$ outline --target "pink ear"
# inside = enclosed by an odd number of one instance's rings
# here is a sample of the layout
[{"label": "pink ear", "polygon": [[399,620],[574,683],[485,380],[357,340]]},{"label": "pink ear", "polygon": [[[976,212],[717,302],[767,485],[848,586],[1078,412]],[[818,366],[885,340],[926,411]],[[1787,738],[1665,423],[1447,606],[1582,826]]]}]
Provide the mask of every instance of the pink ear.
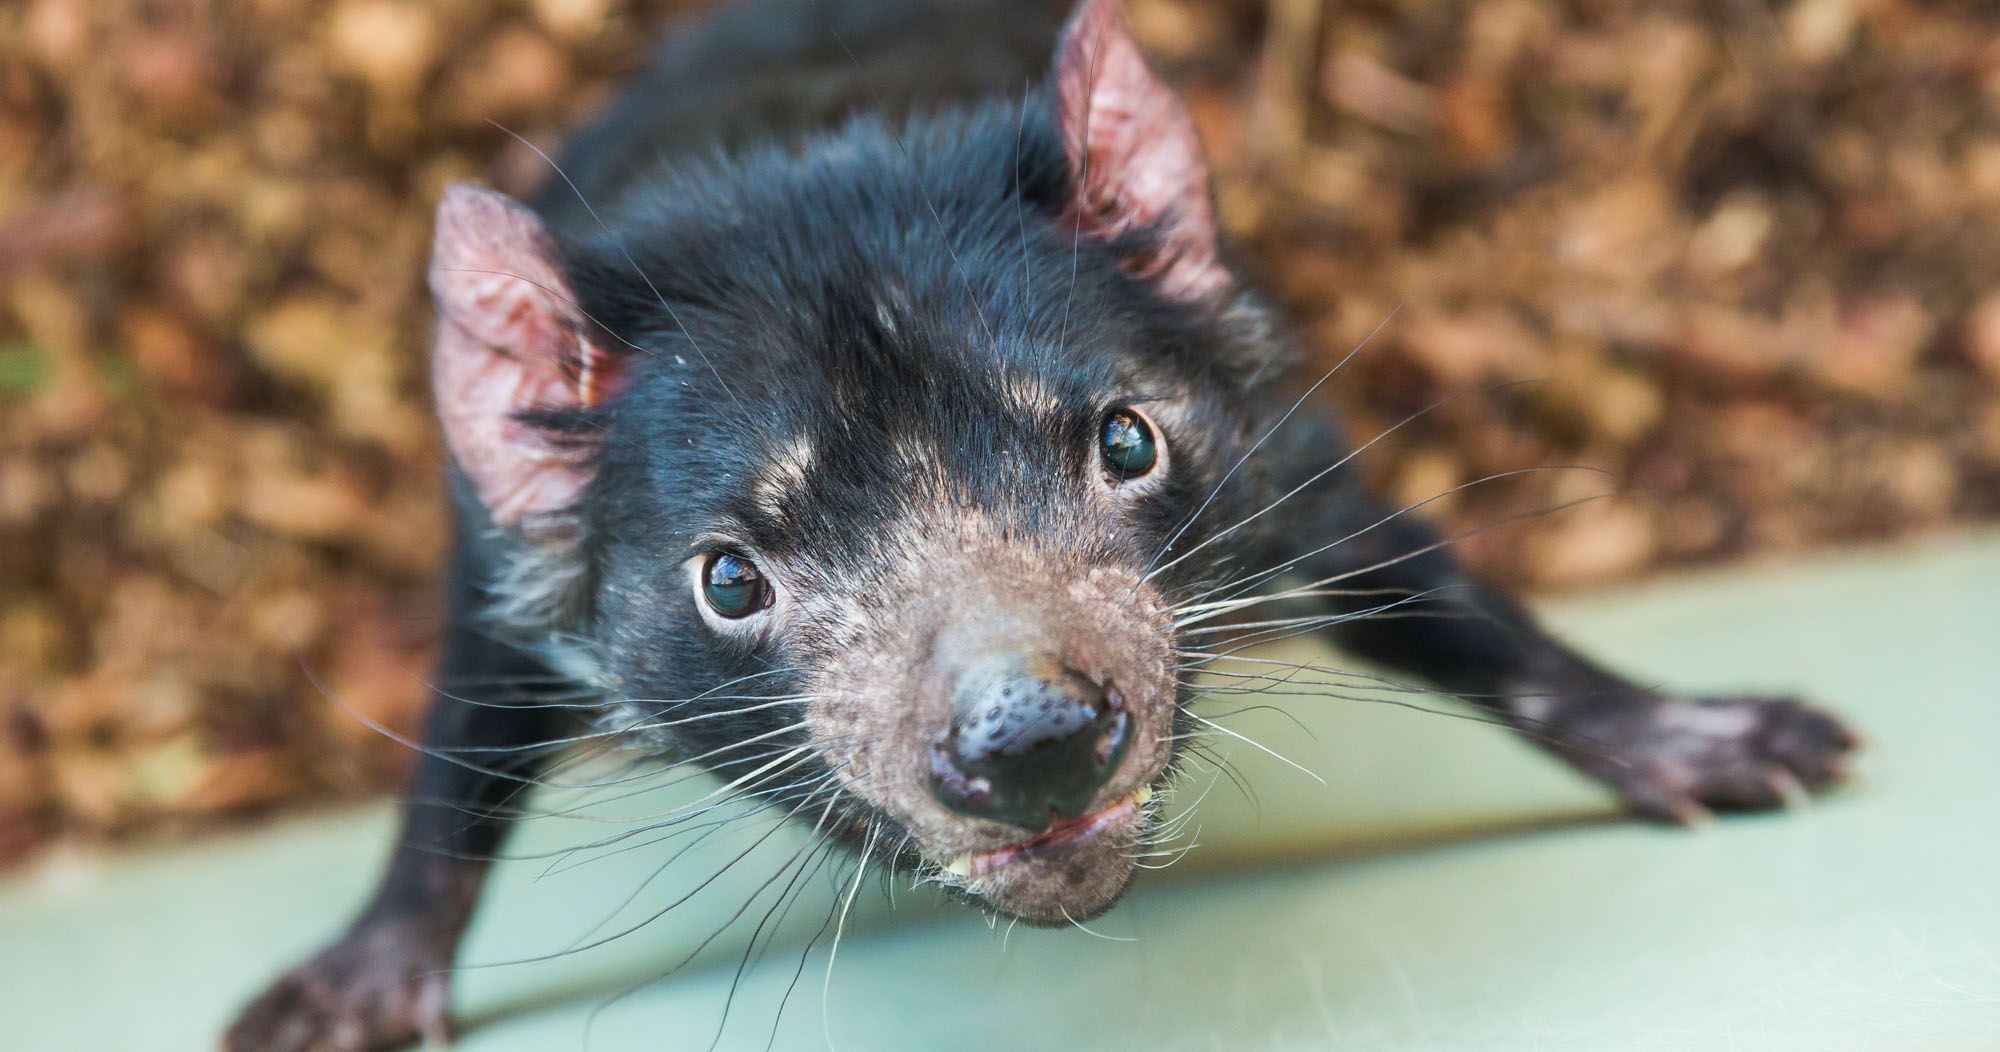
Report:
[{"label": "pink ear", "polygon": [[1071,168],[1080,189],[1078,216],[1086,231],[1109,237],[1136,227],[1153,227],[1165,238],[1157,255],[1135,262],[1136,272],[1155,279],[1167,294],[1192,299],[1210,296],[1228,281],[1218,258],[1216,228],[1208,185],[1208,174],[1193,121],[1181,99],[1150,71],[1116,0],[1081,0],[1064,31],[1055,62],[1060,125]]},{"label": "pink ear", "polygon": [[438,209],[429,279],[440,321],[433,356],[433,385],[444,434],[452,454],[497,525],[519,525],[530,517],[567,508],[589,480],[592,446],[522,419],[523,413],[585,409],[607,398],[618,378],[617,362],[589,341],[550,237],[532,211],[500,193],[464,184],[448,186]]}]

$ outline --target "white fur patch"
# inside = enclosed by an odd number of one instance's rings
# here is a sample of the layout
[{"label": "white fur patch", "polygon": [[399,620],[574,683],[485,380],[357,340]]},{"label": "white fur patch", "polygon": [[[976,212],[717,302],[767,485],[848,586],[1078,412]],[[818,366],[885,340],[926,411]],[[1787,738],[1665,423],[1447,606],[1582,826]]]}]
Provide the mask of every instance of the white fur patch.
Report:
[{"label": "white fur patch", "polygon": [[781,513],[786,497],[807,484],[814,467],[816,454],[809,440],[803,436],[795,436],[767,453],[764,465],[750,487],[752,499],[765,514],[775,517]]}]

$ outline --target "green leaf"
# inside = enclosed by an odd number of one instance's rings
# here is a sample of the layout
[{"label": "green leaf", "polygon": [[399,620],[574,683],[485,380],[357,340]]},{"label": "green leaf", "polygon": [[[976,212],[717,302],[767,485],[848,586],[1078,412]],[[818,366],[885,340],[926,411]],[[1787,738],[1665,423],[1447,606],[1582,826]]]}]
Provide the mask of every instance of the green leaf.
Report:
[{"label": "green leaf", "polygon": [[28,344],[0,345],[0,396],[16,396],[30,394],[54,377],[54,367],[47,354],[39,348]]}]

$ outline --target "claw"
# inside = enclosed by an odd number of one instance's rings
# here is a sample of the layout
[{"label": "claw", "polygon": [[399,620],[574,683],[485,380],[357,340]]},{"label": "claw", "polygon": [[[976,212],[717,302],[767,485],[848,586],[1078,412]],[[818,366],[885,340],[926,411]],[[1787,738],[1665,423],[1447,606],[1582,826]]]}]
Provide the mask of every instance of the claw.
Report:
[{"label": "claw", "polygon": [[288,973],[245,1008],[220,1045],[224,1052],[377,1052],[421,1039],[426,1049],[442,1049],[453,1037],[449,1017],[449,962],[453,939],[444,937],[436,926],[391,922],[364,923],[312,959]]},{"label": "claw", "polygon": [[1672,822],[1686,829],[1695,830],[1705,829],[1713,825],[1717,819],[1714,812],[1690,797],[1681,797],[1668,804],[1666,808],[1666,813]]},{"label": "claw", "polygon": [[432,1052],[445,1048],[453,1043],[455,1035],[450,1019],[448,987],[441,976],[431,976],[422,981],[414,1011],[423,1046]]},{"label": "claw", "polygon": [[1849,776],[1849,753],[1859,738],[1832,716],[1790,699],[1746,697],[1680,700],[1659,698],[1642,715],[1618,727],[1618,733],[1595,742],[1601,760],[1593,771],[1620,791],[1633,810],[1688,827],[1703,826],[1714,819],[1711,808],[1755,810],[1782,806],[1795,811],[1806,806],[1813,792]]},{"label": "claw", "polygon": [[1811,806],[1811,794],[1800,778],[1788,769],[1775,767],[1765,771],[1765,782],[1787,811],[1802,812]]}]

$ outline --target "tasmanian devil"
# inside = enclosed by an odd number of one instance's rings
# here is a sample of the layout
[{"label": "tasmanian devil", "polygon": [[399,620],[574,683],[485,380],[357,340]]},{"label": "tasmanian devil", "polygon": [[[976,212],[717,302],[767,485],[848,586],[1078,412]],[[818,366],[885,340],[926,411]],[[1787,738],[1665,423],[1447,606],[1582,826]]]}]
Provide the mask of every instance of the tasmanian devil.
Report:
[{"label": "tasmanian devil", "polygon": [[[532,207],[474,186],[451,186],[438,208],[430,276],[438,320],[432,371],[459,523],[441,665],[400,843],[377,894],[344,936],[249,1005],[226,1041],[244,1052],[374,1048],[445,1032],[445,978],[513,799],[581,713],[594,739],[648,756],[700,762],[745,792],[795,785],[792,809],[882,862],[926,875],[988,910],[1038,924],[1091,918],[1120,897],[1192,719],[1187,671],[1212,654],[1189,627],[1272,598],[1368,660],[1462,697],[1610,787],[1637,813],[1684,822],[1711,807],[1758,808],[1837,779],[1855,739],[1834,719],[1787,699],[1674,697],[1623,679],[1551,639],[1511,597],[1468,576],[1432,530],[1361,489],[1336,422],[1304,405],[1280,378],[1294,352],[1272,310],[1231,264],[1189,110],[1147,67],[1113,0],[1084,0],[1067,16],[1030,0],[752,0],[682,30],[599,122],[576,136]],[[587,704],[533,704],[540,691]]]}]

